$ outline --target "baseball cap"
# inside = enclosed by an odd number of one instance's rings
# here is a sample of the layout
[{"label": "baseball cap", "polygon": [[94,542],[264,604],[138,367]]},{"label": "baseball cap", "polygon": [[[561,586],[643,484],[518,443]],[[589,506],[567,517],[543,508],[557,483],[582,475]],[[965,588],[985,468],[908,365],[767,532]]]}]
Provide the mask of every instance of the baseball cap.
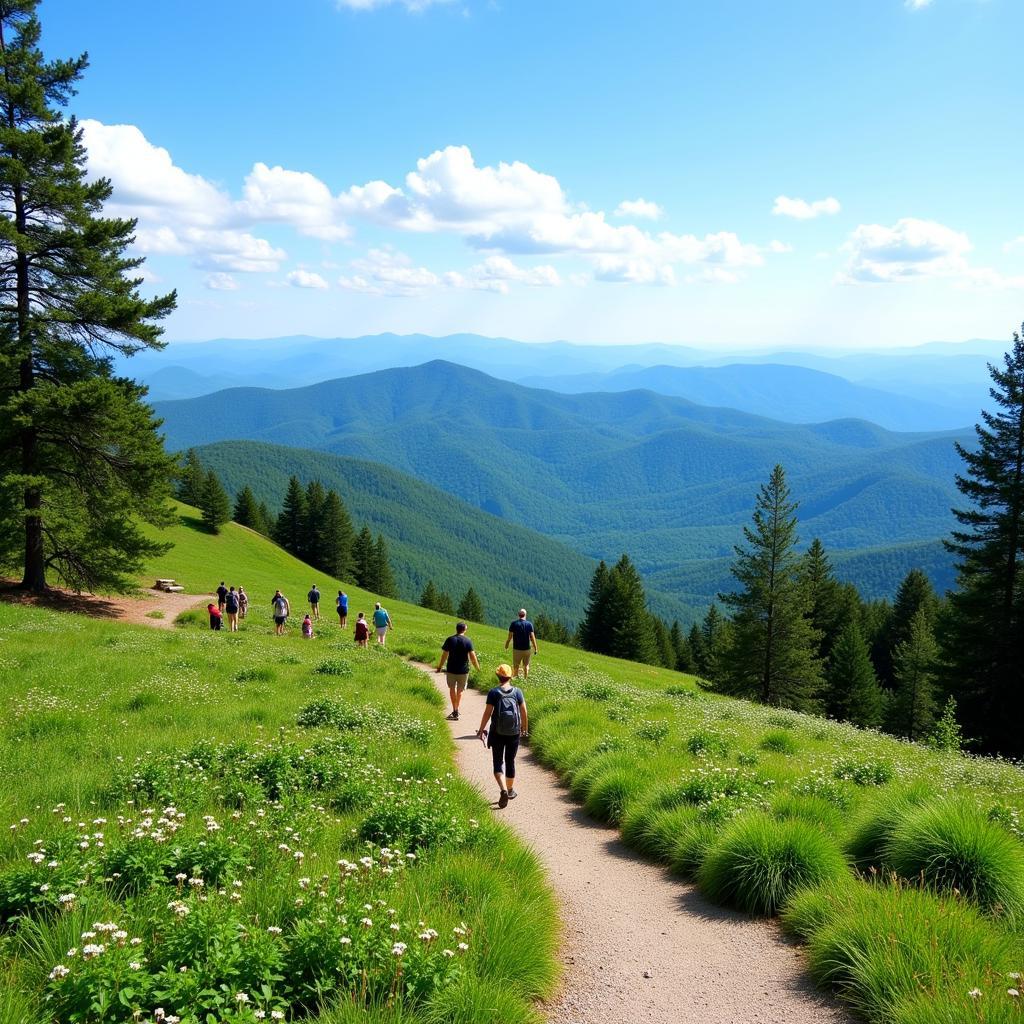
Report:
[{"label": "baseball cap", "polygon": [[498,665],[495,670],[496,676],[503,679],[511,679],[513,676],[513,669],[507,664],[503,663]]}]

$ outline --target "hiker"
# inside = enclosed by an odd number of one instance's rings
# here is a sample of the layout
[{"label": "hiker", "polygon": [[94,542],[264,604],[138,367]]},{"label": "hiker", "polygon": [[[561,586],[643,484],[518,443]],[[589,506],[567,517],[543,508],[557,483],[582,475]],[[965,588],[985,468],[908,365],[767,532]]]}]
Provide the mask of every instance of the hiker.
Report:
[{"label": "hiker", "polygon": [[455,634],[447,638],[442,645],[442,651],[437,668],[438,673],[445,669],[447,663],[446,679],[453,711],[446,717],[451,721],[458,721],[461,698],[467,686],[470,663],[479,671],[480,665],[471,640],[467,636],[467,623],[458,621]]},{"label": "hiker", "polygon": [[366,620],[363,612],[359,612],[355,626],[354,635],[358,647],[366,648],[369,637],[369,625]]},{"label": "hiker", "polygon": [[210,624],[210,629],[218,631],[221,629],[221,613],[217,606],[211,601],[207,607]]},{"label": "hiker", "polygon": [[223,612],[224,610],[226,598],[228,591],[224,581],[222,581],[216,591],[218,610]]},{"label": "hiker", "polygon": [[314,584],[308,594],[308,599],[311,611],[312,618],[319,621],[319,611],[320,593],[316,584]]},{"label": "hiker", "polygon": [[[499,808],[505,808],[510,800],[514,799],[519,795],[514,786],[516,774],[515,759],[521,738],[528,736],[528,717],[525,699],[522,690],[511,685],[513,670],[508,664],[501,664],[494,670],[500,684],[489,691],[477,736],[482,740],[487,737],[486,743],[491,748],[494,776],[500,791],[498,803]],[[492,724],[488,733],[487,727],[489,720]]]},{"label": "hiker", "polygon": [[307,613],[304,618],[302,624],[302,634],[304,639],[312,639],[314,636],[312,620],[309,614]]},{"label": "hiker", "polygon": [[290,612],[290,604],[279,589],[277,589],[272,600],[272,608],[275,626],[275,633],[279,636],[284,635],[284,629],[285,623]]},{"label": "hiker", "polygon": [[343,591],[339,590],[336,604],[341,628],[347,628],[348,602],[348,595]]},{"label": "hiker", "polygon": [[238,632],[239,599],[234,586],[231,586],[225,598],[224,609],[226,613],[230,632]]},{"label": "hiker", "polygon": [[386,646],[386,635],[389,629],[393,629],[394,625],[389,613],[377,601],[373,615],[373,621],[376,631],[377,643],[382,646]]},{"label": "hiker", "polygon": [[516,620],[510,624],[507,638],[504,645],[504,649],[508,649],[510,642],[513,646],[513,664],[514,674],[517,679],[522,667],[524,681],[528,679],[531,654],[537,652],[536,636],[532,622],[527,617],[526,609],[520,609]]},{"label": "hiker", "polygon": [[243,620],[245,619],[247,613],[249,600],[247,595],[242,586],[238,586],[239,618]]}]

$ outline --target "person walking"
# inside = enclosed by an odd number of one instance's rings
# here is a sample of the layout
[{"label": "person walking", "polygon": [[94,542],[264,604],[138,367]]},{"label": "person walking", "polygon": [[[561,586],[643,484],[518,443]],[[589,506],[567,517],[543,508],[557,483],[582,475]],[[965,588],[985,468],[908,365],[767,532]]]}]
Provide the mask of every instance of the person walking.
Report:
[{"label": "person walking", "polygon": [[319,614],[320,592],[316,584],[314,584],[307,595],[311,611],[311,616],[313,620],[319,620]]},{"label": "person walking", "polygon": [[302,624],[302,634],[304,639],[314,639],[313,623],[309,613],[307,613],[304,618]]},{"label": "person walking", "polygon": [[446,679],[453,711],[446,717],[451,721],[458,721],[461,698],[467,686],[470,663],[479,671],[480,665],[472,643],[467,634],[467,626],[465,622],[457,622],[455,634],[450,636],[444,641],[437,669],[438,674],[444,669],[447,663]]},{"label": "person walking", "polygon": [[231,586],[225,598],[225,605],[224,607],[230,632],[238,632],[238,624],[239,610],[240,606],[238,596],[234,586]]},{"label": "person walking", "polygon": [[[494,777],[499,787],[498,808],[505,808],[510,800],[514,799],[519,795],[515,788],[516,771],[515,760],[521,738],[528,736],[528,712],[522,689],[511,685],[513,670],[508,664],[500,664],[495,671],[499,684],[489,691],[477,735],[482,740],[486,737],[487,744],[491,749]],[[486,729],[490,721],[491,729]]]},{"label": "person walking", "polygon": [[247,594],[242,586],[238,586],[239,616],[241,620],[245,619],[247,613],[249,600]]},{"label": "person walking", "polygon": [[228,591],[224,581],[222,581],[216,591],[218,610],[223,613],[225,607],[225,603]]},{"label": "person walking", "polygon": [[389,629],[393,629],[394,625],[389,613],[377,601],[373,615],[373,621],[376,632],[377,639],[377,643],[382,646],[386,646],[386,635]]},{"label": "person walking", "polygon": [[348,594],[339,589],[336,604],[340,625],[343,629],[347,627],[348,603]]},{"label": "person walking", "polygon": [[367,648],[369,636],[369,625],[363,612],[359,612],[356,620],[354,631],[354,638],[358,647]]},{"label": "person walking", "polygon": [[279,636],[284,635],[286,620],[290,613],[290,604],[279,589],[277,589],[272,600],[272,610],[275,626],[275,634]]},{"label": "person walking", "polygon": [[221,630],[222,615],[220,611],[214,603],[210,602],[207,607],[207,611],[209,615],[210,629],[217,631]]},{"label": "person walking", "polygon": [[511,623],[503,649],[508,649],[510,642],[513,647],[513,667],[514,675],[517,679],[522,668],[524,682],[528,678],[531,656],[538,652],[536,636],[533,624],[527,617],[526,609],[520,609],[516,620]]}]

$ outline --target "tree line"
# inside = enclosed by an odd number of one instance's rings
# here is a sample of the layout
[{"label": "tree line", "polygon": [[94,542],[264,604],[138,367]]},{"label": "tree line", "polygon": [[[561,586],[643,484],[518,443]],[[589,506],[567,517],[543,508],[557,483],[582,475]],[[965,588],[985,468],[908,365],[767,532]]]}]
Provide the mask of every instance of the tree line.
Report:
[{"label": "tree line", "polygon": [[274,516],[265,503],[257,501],[251,487],[246,485],[238,493],[233,504],[215,471],[205,468],[194,449],[189,449],[182,458],[177,490],[178,499],[198,509],[205,526],[214,533],[230,520],[272,539],[292,555],[335,579],[350,580],[362,588],[381,596],[397,597],[397,589],[385,538],[380,532],[375,538],[367,525],[356,534],[349,512],[339,494],[334,489],[327,489],[317,480],[311,480],[304,487],[296,475],[291,477],[279,512]]}]

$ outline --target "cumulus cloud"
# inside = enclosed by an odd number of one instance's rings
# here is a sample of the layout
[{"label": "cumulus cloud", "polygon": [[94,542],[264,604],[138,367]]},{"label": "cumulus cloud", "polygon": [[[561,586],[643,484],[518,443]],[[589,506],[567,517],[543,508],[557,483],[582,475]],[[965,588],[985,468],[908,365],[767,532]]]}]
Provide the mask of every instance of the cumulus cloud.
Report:
[{"label": "cumulus cloud", "polygon": [[258,161],[245,179],[242,201],[238,205],[238,212],[243,216],[254,221],[272,221],[290,224],[303,234],[329,241],[345,241],[351,234],[351,229],[342,218],[342,200],[333,197],[327,185],[310,173],[288,170],[280,166],[270,167]]},{"label": "cumulus cloud", "polygon": [[785,216],[801,220],[813,219],[825,215],[834,215],[840,213],[841,205],[835,197],[829,197],[809,202],[801,198],[791,198],[781,195],[775,198],[772,214],[778,216]]},{"label": "cumulus cloud", "polygon": [[937,222],[904,217],[891,227],[875,224],[859,225],[842,248],[849,254],[849,263],[839,279],[846,283],[889,283],[935,277],[964,277],[969,271],[966,255],[973,249],[967,235]]},{"label": "cumulus cloud", "polygon": [[217,272],[208,275],[205,281],[205,287],[212,290],[225,291],[231,291],[238,290],[239,285],[235,278],[230,274],[225,272]]},{"label": "cumulus cloud", "polygon": [[329,287],[327,281],[319,274],[301,268],[288,273],[285,279],[287,283],[294,287],[309,289],[324,290]]},{"label": "cumulus cloud", "polygon": [[498,255],[492,255],[466,272],[451,271],[443,275],[443,282],[450,287],[492,291],[507,294],[510,290],[509,285],[515,283],[535,287],[556,287],[561,285],[561,277],[552,265],[543,265],[532,267],[522,267],[506,257]]},{"label": "cumulus cloud", "polygon": [[633,200],[623,200],[615,210],[615,216],[622,218],[627,218],[657,220],[662,216],[663,210],[659,205],[641,198]]},{"label": "cumulus cloud", "polygon": [[417,267],[406,254],[388,249],[371,249],[366,257],[352,262],[351,267],[354,273],[339,277],[338,284],[346,290],[387,297],[411,297],[419,295],[429,289],[437,286],[441,280],[438,275],[424,267]]}]

